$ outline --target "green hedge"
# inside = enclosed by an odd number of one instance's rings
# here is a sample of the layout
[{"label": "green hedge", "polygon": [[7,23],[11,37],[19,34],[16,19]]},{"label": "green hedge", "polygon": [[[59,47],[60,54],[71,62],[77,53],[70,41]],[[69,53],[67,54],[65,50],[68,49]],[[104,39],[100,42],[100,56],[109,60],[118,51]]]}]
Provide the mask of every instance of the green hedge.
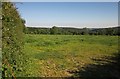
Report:
[{"label": "green hedge", "polygon": [[14,4],[10,2],[2,2],[2,76],[5,77],[14,77],[23,76],[24,74],[23,75],[24,69],[24,59],[25,61],[24,56],[22,51],[23,47],[23,30],[22,32],[24,25],[24,24]]}]

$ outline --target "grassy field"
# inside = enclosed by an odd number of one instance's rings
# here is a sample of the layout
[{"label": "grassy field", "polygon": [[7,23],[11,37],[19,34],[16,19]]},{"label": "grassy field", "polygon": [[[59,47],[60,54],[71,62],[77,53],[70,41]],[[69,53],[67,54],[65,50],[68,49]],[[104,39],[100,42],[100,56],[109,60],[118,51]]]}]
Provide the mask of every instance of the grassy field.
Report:
[{"label": "grassy field", "polygon": [[[28,64],[25,66],[29,69],[27,69],[27,73],[29,76],[40,77],[64,77],[79,76],[81,77],[87,73],[83,74],[82,72],[82,76],[80,71],[85,71],[85,67],[86,67],[90,65],[98,65],[98,67],[104,65],[109,63],[110,62],[115,62],[112,60],[108,58],[110,58],[116,56],[114,55],[118,53],[118,37],[116,36],[101,36],[77,35],[34,35],[26,34],[25,37],[25,42],[24,51],[27,55],[29,58]],[[99,71],[94,73],[95,75],[95,73],[99,76],[102,71]],[[102,69],[104,72],[105,67],[103,67]],[[112,70],[111,69],[110,74],[112,72],[114,73]],[[105,76],[108,76],[109,74],[105,74]],[[105,72],[109,73],[107,71]],[[111,67],[109,68],[112,69]],[[89,73],[88,76],[90,75]],[[103,74],[101,75],[104,76]],[[117,73],[116,71],[115,72],[116,73]]]}]

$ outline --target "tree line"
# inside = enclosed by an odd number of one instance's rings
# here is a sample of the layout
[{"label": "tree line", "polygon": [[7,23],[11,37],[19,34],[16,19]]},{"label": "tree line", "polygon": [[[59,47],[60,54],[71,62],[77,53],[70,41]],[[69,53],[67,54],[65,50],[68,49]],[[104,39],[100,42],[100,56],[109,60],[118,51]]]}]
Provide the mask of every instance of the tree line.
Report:
[{"label": "tree line", "polygon": [[106,28],[85,28],[87,27],[83,28],[77,28],[63,27],[58,27],[54,26],[51,28],[41,28],[29,27],[25,27],[24,29],[24,33],[27,34],[46,34],[57,35],[55,34],[60,35],[120,35],[119,28],[120,30],[120,27],[116,27]]}]

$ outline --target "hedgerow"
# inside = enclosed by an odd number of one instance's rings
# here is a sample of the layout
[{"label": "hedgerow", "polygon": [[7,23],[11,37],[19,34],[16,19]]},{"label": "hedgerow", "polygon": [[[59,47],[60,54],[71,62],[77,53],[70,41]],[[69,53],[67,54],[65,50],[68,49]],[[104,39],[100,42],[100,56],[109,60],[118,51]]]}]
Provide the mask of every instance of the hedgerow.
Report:
[{"label": "hedgerow", "polygon": [[24,24],[21,17],[20,16],[14,4],[10,2],[2,2],[2,76],[5,77],[16,77],[25,75],[23,73],[25,70],[24,66],[25,64],[24,60],[25,61],[24,53],[22,52],[23,48],[23,43],[24,45],[23,38],[23,30]]}]

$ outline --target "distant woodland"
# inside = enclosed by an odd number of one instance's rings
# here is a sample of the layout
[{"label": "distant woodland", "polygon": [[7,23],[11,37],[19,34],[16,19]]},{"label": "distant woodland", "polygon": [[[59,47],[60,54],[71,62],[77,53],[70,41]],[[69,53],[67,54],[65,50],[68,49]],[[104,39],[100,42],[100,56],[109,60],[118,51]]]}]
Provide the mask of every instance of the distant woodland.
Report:
[{"label": "distant woodland", "polygon": [[29,27],[25,27],[24,29],[24,33],[29,34],[44,34],[59,35],[120,35],[120,30],[119,32],[120,27],[116,27],[106,28],[85,28],[87,27],[83,28],[76,28],[62,27],[53,26],[52,28],[41,28]]}]

